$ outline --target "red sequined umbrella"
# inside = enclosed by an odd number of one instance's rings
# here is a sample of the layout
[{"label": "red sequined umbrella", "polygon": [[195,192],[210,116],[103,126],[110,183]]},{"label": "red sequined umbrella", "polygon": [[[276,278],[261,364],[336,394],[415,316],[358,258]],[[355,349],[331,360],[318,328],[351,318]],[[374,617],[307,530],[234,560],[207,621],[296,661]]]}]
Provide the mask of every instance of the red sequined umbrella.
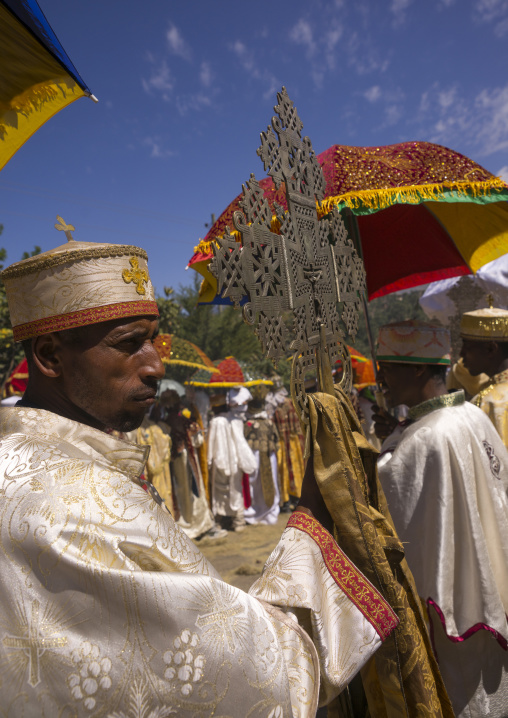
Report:
[{"label": "red sequined umbrella", "polygon": [[[409,142],[381,147],[357,147],[334,145],[318,156],[327,183],[325,197],[317,212],[323,217],[334,205],[341,209],[349,208],[356,217],[366,271],[369,299],[441,279],[475,272],[483,265],[508,252],[508,186],[472,160],[443,146],[424,142]],[[213,238],[224,234],[226,225],[233,229],[233,212],[239,209],[240,194],[220,216],[197,247],[189,265],[204,277],[200,300],[204,303],[222,303],[221,298],[216,295],[216,281],[208,271]],[[286,208],[284,183],[277,190],[269,176],[259,182],[270,205],[276,202]],[[271,227],[276,231],[278,222],[274,219]]]}]

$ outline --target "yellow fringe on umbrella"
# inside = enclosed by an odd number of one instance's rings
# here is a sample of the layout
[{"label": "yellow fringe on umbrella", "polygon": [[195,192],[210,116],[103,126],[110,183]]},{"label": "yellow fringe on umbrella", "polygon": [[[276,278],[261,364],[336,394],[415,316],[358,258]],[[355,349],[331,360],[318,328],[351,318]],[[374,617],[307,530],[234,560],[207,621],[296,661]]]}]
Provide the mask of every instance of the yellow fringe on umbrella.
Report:
[{"label": "yellow fringe on umbrella", "polygon": [[204,369],[213,373],[218,373],[217,369],[211,366],[207,366],[202,363],[197,363],[185,360],[177,359],[168,359],[164,357],[160,359],[163,364],[181,365],[199,369]]},{"label": "yellow fringe on umbrella", "polygon": [[457,181],[389,188],[356,191],[325,198],[318,209],[320,215],[328,214],[337,204],[347,205],[351,210],[362,208],[374,210],[381,210],[398,203],[403,204],[417,204],[423,201],[439,201],[441,196],[448,191],[452,191],[463,197],[473,197],[488,196],[494,191],[508,190],[507,184],[498,176],[488,181],[469,182]]},{"label": "yellow fringe on umbrella", "polygon": [[[354,210],[360,208],[375,210],[381,210],[398,203],[405,204],[417,204],[423,201],[439,201],[442,195],[453,190],[460,197],[473,197],[488,196],[497,191],[508,191],[508,185],[499,177],[494,177],[490,180],[474,182],[456,181],[380,189],[362,190],[328,197],[324,199],[320,205],[316,202],[319,217],[326,215],[338,204],[345,205]],[[212,254],[212,244],[215,240],[201,240],[193,250],[206,256]],[[280,233],[280,222],[274,214],[271,220],[271,232]],[[240,243],[240,233],[236,230],[231,230],[231,234]]]},{"label": "yellow fringe on umbrella", "polygon": [[259,385],[273,386],[273,381],[269,380],[262,379],[258,380],[254,380],[241,382],[215,382],[211,383],[207,382],[196,382],[191,380],[183,382],[185,385],[189,385],[195,387],[201,387],[210,389],[221,388],[233,388],[241,386],[248,387]]}]

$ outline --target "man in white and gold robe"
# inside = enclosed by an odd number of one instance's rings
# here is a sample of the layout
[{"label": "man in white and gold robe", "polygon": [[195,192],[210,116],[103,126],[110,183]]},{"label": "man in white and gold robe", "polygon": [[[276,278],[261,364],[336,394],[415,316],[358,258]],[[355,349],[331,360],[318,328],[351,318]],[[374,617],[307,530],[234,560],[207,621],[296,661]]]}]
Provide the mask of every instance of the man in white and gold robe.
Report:
[{"label": "man in white and gold robe", "polygon": [[404,404],[410,407],[408,419],[398,429],[399,437],[385,439],[378,463],[379,476],[397,532],[401,540],[421,598],[427,609],[431,634],[441,673],[456,716],[466,718],[503,718],[507,715],[508,697],[508,460],[508,453],[494,427],[484,413],[466,401],[463,391],[447,394],[444,372],[449,364],[450,339],[447,329],[409,320],[380,328],[378,352],[380,378],[394,405]]},{"label": "man in white and gold robe", "polygon": [[302,508],[296,512],[249,595],[225,583],[163,506],[140,485],[149,449],[114,437],[105,430],[133,431],[155,399],[157,383],[165,371],[152,344],[157,327],[157,310],[146,266],[146,253],[134,247],[71,241],[66,245],[10,267],[3,273],[15,338],[23,341],[30,365],[30,382],[20,406],[0,408],[0,596],[0,715],[9,717],[104,716],[111,718],[142,716],[314,716],[318,703],[326,703],[338,694],[396,626],[398,620],[388,604],[339,548],[323,524],[331,523],[311,474],[302,488]]},{"label": "man in white and gold robe", "polygon": [[474,377],[486,373],[490,381],[473,397],[472,402],[485,412],[495,426],[505,445],[508,449],[508,311],[492,307],[468,312],[462,315],[460,329],[462,341],[461,354],[464,364]]}]

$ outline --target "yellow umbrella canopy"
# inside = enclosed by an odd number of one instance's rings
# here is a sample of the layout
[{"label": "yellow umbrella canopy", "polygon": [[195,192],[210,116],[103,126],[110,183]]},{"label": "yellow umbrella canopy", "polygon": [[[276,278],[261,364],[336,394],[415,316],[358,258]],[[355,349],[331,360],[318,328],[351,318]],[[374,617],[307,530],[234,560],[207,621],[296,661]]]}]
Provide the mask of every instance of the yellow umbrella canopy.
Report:
[{"label": "yellow umbrella canopy", "polygon": [[0,65],[2,69],[0,80],[0,169],[2,169],[15,153],[42,125],[59,111],[80,97],[87,96],[96,99],[75,69],[41,10],[36,0],[0,0]]}]

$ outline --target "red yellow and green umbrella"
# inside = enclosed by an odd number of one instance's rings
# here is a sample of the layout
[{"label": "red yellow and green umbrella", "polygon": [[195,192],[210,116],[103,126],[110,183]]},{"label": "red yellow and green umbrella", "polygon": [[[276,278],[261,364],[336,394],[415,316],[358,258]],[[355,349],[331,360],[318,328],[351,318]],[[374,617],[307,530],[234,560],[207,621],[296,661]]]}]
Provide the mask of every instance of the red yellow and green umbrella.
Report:
[{"label": "red yellow and green umbrella", "polygon": [[[353,214],[366,270],[369,299],[441,279],[475,272],[482,266],[508,252],[508,187],[504,182],[464,155],[442,146],[425,142],[408,142],[381,147],[358,147],[334,145],[317,157],[322,167],[327,184],[325,198],[318,210],[319,216],[325,216],[334,206]],[[202,303],[224,303],[216,292],[216,280],[208,271],[213,238],[223,235],[227,225],[233,230],[233,212],[239,209],[240,195],[231,202],[196,248],[189,265],[203,276],[201,299]],[[259,182],[272,209],[275,202],[286,208],[284,183],[277,190],[269,176]],[[276,218],[272,222],[272,230],[278,231]]]}]

